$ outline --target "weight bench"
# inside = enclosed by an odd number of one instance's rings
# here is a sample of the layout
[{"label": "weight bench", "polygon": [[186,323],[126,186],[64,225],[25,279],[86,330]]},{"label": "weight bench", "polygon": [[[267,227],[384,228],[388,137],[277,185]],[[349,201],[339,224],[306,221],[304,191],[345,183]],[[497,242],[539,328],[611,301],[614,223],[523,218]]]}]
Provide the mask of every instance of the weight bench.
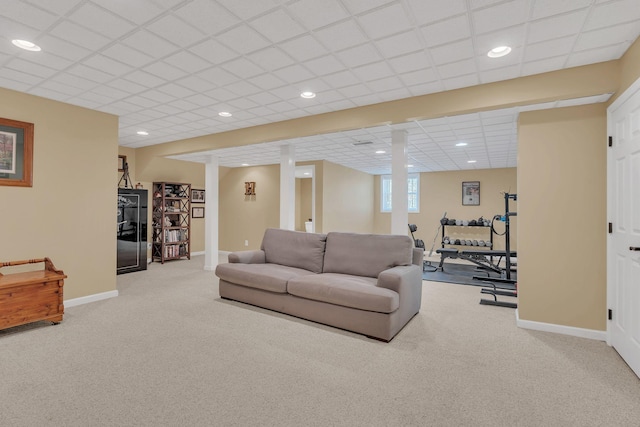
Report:
[{"label": "weight bench", "polygon": [[[503,270],[498,265],[493,263],[492,259],[497,256],[499,260],[508,254],[504,251],[494,250],[467,250],[459,251],[458,249],[450,248],[442,248],[435,251],[441,255],[441,260],[437,268],[444,272],[444,262],[446,258],[459,259],[463,259],[471,262],[486,270],[502,275]],[[517,252],[510,252],[510,257],[517,257]]]}]

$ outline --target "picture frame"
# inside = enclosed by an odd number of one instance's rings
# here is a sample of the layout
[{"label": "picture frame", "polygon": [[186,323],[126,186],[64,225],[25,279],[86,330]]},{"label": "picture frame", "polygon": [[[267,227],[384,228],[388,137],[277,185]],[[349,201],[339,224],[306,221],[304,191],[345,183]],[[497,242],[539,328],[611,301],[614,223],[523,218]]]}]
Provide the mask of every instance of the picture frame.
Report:
[{"label": "picture frame", "polygon": [[205,216],[205,210],[204,206],[199,206],[197,207],[192,207],[192,218],[204,218]]},{"label": "picture frame", "polygon": [[4,118],[0,118],[0,185],[10,186],[33,187],[33,147],[34,127],[34,123],[23,122]]},{"label": "picture frame", "polygon": [[462,206],[476,206],[480,205],[480,181],[468,181],[466,182],[462,182]]},{"label": "picture frame", "polygon": [[191,203],[205,203],[205,190],[201,189],[192,189],[191,192]]},{"label": "picture frame", "polygon": [[127,157],[124,155],[118,155],[118,171],[120,172],[124,172],[126,161],[127,163]]}]

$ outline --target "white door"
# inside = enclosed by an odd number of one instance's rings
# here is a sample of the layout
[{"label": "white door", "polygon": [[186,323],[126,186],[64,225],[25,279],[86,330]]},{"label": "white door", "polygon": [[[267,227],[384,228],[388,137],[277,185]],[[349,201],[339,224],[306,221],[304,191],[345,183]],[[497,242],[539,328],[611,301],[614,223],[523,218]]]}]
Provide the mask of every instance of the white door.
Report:
[{"label": "white door", "polygon": [[608,323],[607,342],[614,347],[635,373],[640,377],[640,79],[608,108],[608,130],[612,138],[612,148],[608,148],[608,217],[612,225],[612,233],[608,234],[607,263],[607,296],[611,319]]}]

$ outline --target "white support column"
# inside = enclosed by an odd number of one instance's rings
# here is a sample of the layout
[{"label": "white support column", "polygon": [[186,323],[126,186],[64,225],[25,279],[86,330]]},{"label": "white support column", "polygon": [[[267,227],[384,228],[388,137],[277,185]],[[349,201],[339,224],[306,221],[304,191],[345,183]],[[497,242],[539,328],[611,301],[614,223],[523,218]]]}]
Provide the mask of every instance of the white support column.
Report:
[{"label": "white support column", "polygon": [[283,145],[281,148],[280,186],[280,228],[291,230],[295,230],[295,150],[293,145]]},{"label": "white support column", "polygon": [[408,135],[405,130],[392,130],[392,201],[391,224],[391,234],[406,235],[408,228],[408,155],[407,145]]},{"label": "white support column", "polygon": [[219,164],[217,156],[208,156],[206,161],[205,178],[205,252],[205,257],[204,270],[214,271],[219,261],[219,191]]}]

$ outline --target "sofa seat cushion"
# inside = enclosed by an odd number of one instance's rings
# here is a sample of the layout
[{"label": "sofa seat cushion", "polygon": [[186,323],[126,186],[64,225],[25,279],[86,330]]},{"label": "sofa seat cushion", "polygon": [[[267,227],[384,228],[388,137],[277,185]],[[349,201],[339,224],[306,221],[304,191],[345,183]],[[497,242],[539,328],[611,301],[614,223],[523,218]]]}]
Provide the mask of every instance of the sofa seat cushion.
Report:
[{"label": "sofa seat cushion", "polygon": [[230,263],[228,264],[219,264],[216,268],[215,274],[221,279],[236,284],[278,293],[287,293],[287,282],[292,278],[315,274],[307,270],[275,264],[266,263],[264,264],[252,264]]},{"label": "sofa seat cushion", "polygon": [[289,294],[303,298],[364,310],[383,313],[391,313],[399,308],[399,294],[389,289],[376,287],[377,280],[372,278],[333,273],[323,273],[323,274],[299,276],[289,280],[287,290]]}]

